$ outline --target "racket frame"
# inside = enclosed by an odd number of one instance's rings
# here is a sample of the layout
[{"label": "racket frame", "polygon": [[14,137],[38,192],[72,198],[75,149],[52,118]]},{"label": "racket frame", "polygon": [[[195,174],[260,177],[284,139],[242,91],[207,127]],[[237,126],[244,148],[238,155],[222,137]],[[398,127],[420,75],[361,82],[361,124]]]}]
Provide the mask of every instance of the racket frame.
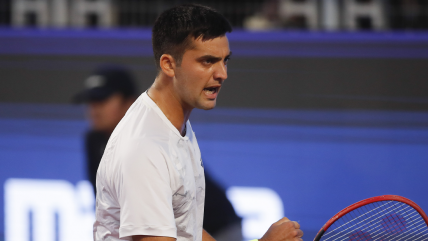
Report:
[{"label": "racket frame", "polygon": [[427,216],[421,208],[415,203],[409,199],[396,195],[381,195],[383,196],[379,196],[368,198],[353,204],[347,207],[339,212],[330,219],[320,230],[314,240],[315,241],[319,241],[323,235],[326,230],[335,222],[340,218],[350,212],[361,207],[371,203],[382,201],[396,201],[404,203],[410,206],[416,210],[421,216],[424,220],[427,225],[428,223],[428,218]]}]

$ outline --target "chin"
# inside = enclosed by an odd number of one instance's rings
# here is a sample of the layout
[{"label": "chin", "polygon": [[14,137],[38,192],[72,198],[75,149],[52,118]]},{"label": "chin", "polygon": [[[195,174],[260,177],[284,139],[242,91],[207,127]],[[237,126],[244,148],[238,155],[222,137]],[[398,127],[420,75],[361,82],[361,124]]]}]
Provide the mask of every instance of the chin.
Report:
[{"label": "chin", "polygon": [[199,109],[207,110],[211,110],[211,109],[215,108],[216,104],[216,103],[214,100],[213,103],[206,103],[202,104],[197,107]]},{"label": "chin", "polygon": [[215,108],[215,106],[209,106],[211,107],[202,108],[205,110],[210,110]]}]

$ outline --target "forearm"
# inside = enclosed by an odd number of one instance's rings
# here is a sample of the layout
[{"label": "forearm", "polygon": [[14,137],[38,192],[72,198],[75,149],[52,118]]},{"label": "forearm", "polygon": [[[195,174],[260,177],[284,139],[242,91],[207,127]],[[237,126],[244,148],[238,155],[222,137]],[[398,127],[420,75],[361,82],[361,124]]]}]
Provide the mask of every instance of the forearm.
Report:
[{"label": "forearm", "polygon": [[203,229],[202,241],[215,241],[215,239],[207,232]]},{"label": "forearm", "polygon": [[[133,236],[133,241],[176,241],[176,239],[175,238],[167,237],[149,236],[145,236],[139,235],[137,236]],[[203,241],[215,241],[215,240],[209,233],[204,230],[203,229],[202,240]]]},{"label": "forearm", "polygon": [[134,241],[176,241],[176,239],[171,237],[152,236],[150,236],[136,235],[138,236],[133,236],[132,239]]}]

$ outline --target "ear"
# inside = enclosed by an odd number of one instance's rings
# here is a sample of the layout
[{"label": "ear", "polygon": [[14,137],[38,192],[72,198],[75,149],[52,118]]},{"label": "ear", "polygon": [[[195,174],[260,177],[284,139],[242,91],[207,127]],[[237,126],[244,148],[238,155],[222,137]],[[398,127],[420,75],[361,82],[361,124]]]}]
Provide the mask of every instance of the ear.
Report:
[{"label": "ear", "polygon": [[175,76],[175,72],[176,64],[175,60],[171,55],[167,54],[163,54],[160,58],[160,66],[162,70],[163,73],[170,77],[174,77]]}]

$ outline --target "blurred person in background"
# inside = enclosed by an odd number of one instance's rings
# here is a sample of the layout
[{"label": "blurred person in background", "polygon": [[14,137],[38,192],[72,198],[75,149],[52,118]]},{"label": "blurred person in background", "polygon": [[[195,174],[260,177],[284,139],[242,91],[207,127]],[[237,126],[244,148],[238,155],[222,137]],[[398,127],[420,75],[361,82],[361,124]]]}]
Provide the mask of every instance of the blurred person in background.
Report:
[{"label": "blurred person in background", "polygon": [[[137,95],[136,87],[134,78],[130,71],[124,67],[117,65],[106,65],[99,68],[84,81],[85,89],[74,96],[74,102],[79,103],[85,103],[87,107],[87,114],[90,123],[91,129],[86,132],[85,137],[85,146],[87,170],[87,177],[96,192],[96,173],[107,143],[110,136],[116,126],[123,117],[128,109],[136,99]],[[205,200],[204,223],[204,228],[219,241],[231,241],[242,240],[241,220],[236,214],[222,187],[216,183],[212,177],[205,171],[206,187]]]},{"label": "blurred person in background", "polygon": [[210,234],[218,241],[237,241],[243,240],[241,224],[241,219],[236,214],[230,202],[227,198],[224,189],[219,185],[215,181],[210,175],[205,167],[205,203],[203,227],[206,231]]},{"label": "blurred person in background", "polygon": [[121,66],[105,65],[95,70],[84,82],[85,89],[81,92],[74,96],[73,101],[77,103],[85,103],[87,107],[87,114],[90,123],[91,129],[86,132],[85,137],[85,144],[87,171],[87,176],[95,191],[96,173],[106,145],[111,134],[116,126],[125,114],[128,109],[136,99],[137,95],[135,83],[133,76],[127,69]]}]

